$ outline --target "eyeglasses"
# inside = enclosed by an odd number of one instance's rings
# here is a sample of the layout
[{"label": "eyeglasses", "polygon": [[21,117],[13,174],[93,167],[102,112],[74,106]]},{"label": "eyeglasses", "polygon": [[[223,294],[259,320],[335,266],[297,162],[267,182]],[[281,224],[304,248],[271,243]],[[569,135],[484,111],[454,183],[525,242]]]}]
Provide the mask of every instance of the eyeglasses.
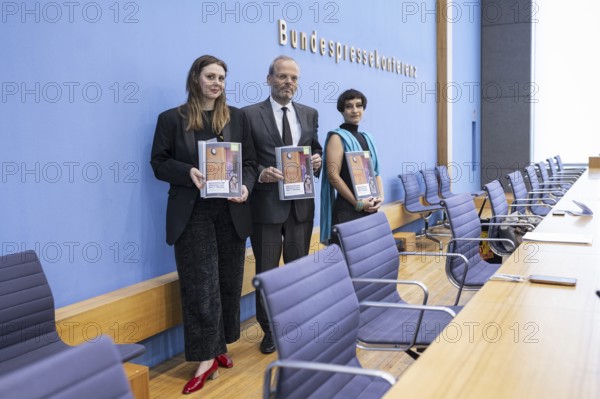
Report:
[{"label": "eyeglasses", "polygon": [[276,75],[274,75],[277,80],[282,81],[287,81],[288,79],[288,78],[292,80],[292,82],[297,82],[299,78],[300,77],[296,75],[278,74]]}]

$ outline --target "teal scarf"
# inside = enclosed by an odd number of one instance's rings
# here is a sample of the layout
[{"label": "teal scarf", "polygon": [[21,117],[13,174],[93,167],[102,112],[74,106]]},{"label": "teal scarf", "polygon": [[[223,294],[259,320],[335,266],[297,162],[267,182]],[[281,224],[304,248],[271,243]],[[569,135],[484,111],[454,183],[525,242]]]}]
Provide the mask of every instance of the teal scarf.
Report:
[{"label": "teal scarf", "polygon": [[[324,168],[322,175],[321,188],[320,233],[320,242],[327,243],[331,236],[332,222],[332,211],[335,198],[335,190],[331,184],[328,177],[326,155],[328,141],[332,134],[336,134],[341,137],[344,149],[344,152],[350,152],[363,151],[359,143],[349,131],[339,128],[328,133],[324,147],[325,151],[323,152],[322,161]],[[371,135],[365,132],[358,132],[366,139],[372,160],[374,169],[376,176],[379,176],[379,165],[374,143]]]}]

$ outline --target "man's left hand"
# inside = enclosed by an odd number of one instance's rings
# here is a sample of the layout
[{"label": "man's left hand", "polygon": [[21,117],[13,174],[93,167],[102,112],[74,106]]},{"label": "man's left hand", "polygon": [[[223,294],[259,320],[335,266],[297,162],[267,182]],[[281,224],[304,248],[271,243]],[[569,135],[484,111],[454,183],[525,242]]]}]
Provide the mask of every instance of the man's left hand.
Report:
[{"label": "man's left hand", "polygon": [[320,154],[313,154],[311,158],[311,162],[312,166],[314,172],[316,172],[320,169],[322,162],[322,160]]}]

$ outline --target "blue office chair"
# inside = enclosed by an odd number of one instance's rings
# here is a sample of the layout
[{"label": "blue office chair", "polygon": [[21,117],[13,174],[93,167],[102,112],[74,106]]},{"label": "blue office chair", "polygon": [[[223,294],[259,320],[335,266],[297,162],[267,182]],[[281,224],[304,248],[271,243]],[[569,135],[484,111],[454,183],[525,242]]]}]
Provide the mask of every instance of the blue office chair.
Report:
[{"label": "blue office chair", "polygon": [[94,342],[88,342],[38,359],[27,365],[18,368],[0,376],[0,398],[9,399],[133,399],[117,348],[108,337],[102,337]]},{"label": "blue office chair", "polygon": [[506,177],[512,190],[514,199],[511,205],[511,211],[515,211],[523,215],[527,214],[528,212],[533,215],[546,216],[552,207],[551,205],[542,202],[540,197],[535,195],[537,193],[529,193],[525,184],[523,176],[519,170],[507,174]]},{"label": "blue office chair", "polygon": [[564,163],[563,165],[562,159],[560,155],[556,155],[554,158],[556,159],[557,165],[559,171],[572,172],[577,173],[581,175],[585,172],[586,168],[572,167],[567,167]]},{"label": "blue office chair", "polygon": [[[423,180],[425,184],[425,201],[430,205],[435,205],[439,206],[442,199],[439,194],[440,192],[440,186],[438,182],[437,173],[434,169],[425,169],[420,171],[421,175],[423,176]],[[443,226],[449,229],[449,225],[447,223],[447,218],[444,211],[443,216]],[[445,234],[437,233],[436,236],[450,236],[449,234]]]},{"label": "blue office chair", "polygon": [[536,165],[541,175],[543,183],[553,184],[553,187],[567,191],[572,185],[575,181],[575,179],[559,177],[557,176],[549,176],[547,165],[544,161],[536,163]]},{"label": "blue office chair", "polygon": [[[56,330],[54,302],[52,293],[38,257],[34,251],[26,251],[21,253],[7,255],[0,257],[0,327],[0,374],[34,363],[48,356],[53,355],[71,348],[61,340]],[[121,344],[117,346],[121,360],[125,362],[144,353],[145,346],[137,344]]]},{"label": "blue office chair", "polygon": [[[451,192],[451,182],[452,180],[449,174],[448,168],[444,165],[439,165],[435,167],[436,173],[440,183],[440,194],[443,199],[452,197],[458,194]],[[486,193],[482,190],[481,190],[470,193],[474,197],[482,196]]]},{"label": "blue office chair", "polygon": [[545,204],[552,205],[556,204],[558,198],[562,197],[567,191],[555,185],[555,184],[543,182],[539,181],[535,166],[533,165],[527,165],[524,169],[525,173],[525,177],[529,180],[531,192],[537,195]]},{"label": "blue office chair", "polygon": [[[331,246],[281,267],[254,276],[253,283],[262,296],[270,323],[279,359],[269,365],[265,373],[264,388],[264,398],[308,399],[335,398],[381,398],[395,382],[395,378],[384,371],[363,369],[356,355],[355,345],[357,340],[360,314],[358,301],[345,262],[337,245]],[[271,386],[273,369],[277,369],[275,385]]]},{"label": "blue office chair", "polygon": [[476,290],[482,287],[501,265],[497,264],[491,264],[482,259],[479,247],[480,241],[501,241],[514,245],[516,244],[510,240],[502,238],[481,238],[481,223],[473,199],[467,192],[443,200],[441,204],[445,207],[449,220],[453,237],[448,243],[447,252],[460,254],[467,258],[468,263],[461,257],[450,257],[446,259],[446,271],[451,283],[459,288],[459,295],[462,290]]},{"label": "blue office chair", "polygon": [[554,157],[550,157],[546,159],[549,166],[550,176],[558,178],[566,178],[576,180],[581,176],[581,172],[576,172],[563,170],[559,170],[558,165],[554,162],[557,162]]},{"label": "blue office chair", "polygon": [[424,222],[424,227],[417,236],[426,238],[436,242],[441,250],[443,247],[443,243],[435,237],[435,234],[431,232],[431,228],[429,224],[430,219],[434,212],[439,211],[443,211],[443,207],[439,205],[423,205],[421,201],[422,197],[419,183],[417,180],[416,174],[412,173],[397,175],[401,180],[404,190],[404,207],[407,212],[411,213],[418,214]]},{"label": "blue office chair", "polygon": [[423,175],[423,180],[425,183],[425,198],[426,202],[430,205],[439,205],[442,199],[439,194],[440,193],[440,189],[437,178],[436,171],[432,169],[424,169],[419,172]]},{"label": "blue office chair", "polygon": [[[358,347],[367,350],[401,350],[416,359],[419,354],[412,349],[422,349],[431,344],[446,325],[451,321],[454,314],[459,312],[461,307],[449,307],[427,306],[428,291],[425,285],[417,281],[402,281],[397,279],[400,262],[400,255],[434,256],[438,257],[449,255],[442,253],[398,253],[394,238],[386,216],[381,212],[366,217],[333,226],[333,233],[337,234],[359,302],[401,304],[404,308],[361,307],[360,324],[358,335]],[[410,305],[401,298],[397,290],[399,284],[417,286],[423,291],[423,300],[420,306]],[[448,256],[460,256],[455,253]]]},{"label": "blue office chair", "polygon": [[501,184],[498,180],[494,180],[483,186],[487,194],[492,212],[492,216],[489,223],[481,223],[488,226],[488,238],[506,238],[512,241],[513,243],[502,241],[493,241],[489,242],[489,246],[494,253],[500,256],[507,256],[513,253],[525,232],[533,230],[535,227],[531,220],[529,220],[516,212],[512,214],[509,213],[509,207],[504,190]]}]

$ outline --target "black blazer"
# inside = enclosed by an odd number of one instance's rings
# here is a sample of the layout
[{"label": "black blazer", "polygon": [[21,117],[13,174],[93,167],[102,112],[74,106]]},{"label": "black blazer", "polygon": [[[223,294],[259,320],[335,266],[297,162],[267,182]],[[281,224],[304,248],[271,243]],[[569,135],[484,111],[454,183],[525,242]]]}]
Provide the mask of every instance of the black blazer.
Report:
[{"label": "black blazer", "polygon": [[[186,131],[185,105],[181,108],[174,108],[161,113],[158,118],[152,149],[150,162],[157,179],[170,183],[166,221],[166,240],[169,245],[173,245],[182,234],[189,221],[199,191],[193,183],[189,173],[192,167],[198,167],[198,155],[197,144],[193,131]],[[256,178],[256,156],[247,118],[241,110],[229,106],[231,120],[223,129],[224,141],[242,143],[243,166],[241,183],[247,187],[248,191],[252,192]],[[228,201],[230,212],[236,231],[240,238],[246,238],[252,233],[252,221],[249,203],[236,203]]]},{"label": "black blazer", "polygon": [[[295,213],[296,219],[300,222],[312,222],[314,218],[314,199],[307,199],[288,201],[279,200],[278,183],[258,183],[258,177],[262,170],[270,166],[276,167],[275,147],[280,147],[284,146],[281,136],[277,127],[269,97],[266,101],[242,108],[249,121],[256,151],[258,167],[256,184],[250,200],[253,220],[258,223],[282,223],[288,218],[291,208]],[[310,146],[313,154],[322,154],[322,148],[318,141],[318,111],[312,108],[298,103],[292,103],[295,110],[301,126],[301,135],[297,146]],[[320,170],[315,173],[318,176]]]}]

